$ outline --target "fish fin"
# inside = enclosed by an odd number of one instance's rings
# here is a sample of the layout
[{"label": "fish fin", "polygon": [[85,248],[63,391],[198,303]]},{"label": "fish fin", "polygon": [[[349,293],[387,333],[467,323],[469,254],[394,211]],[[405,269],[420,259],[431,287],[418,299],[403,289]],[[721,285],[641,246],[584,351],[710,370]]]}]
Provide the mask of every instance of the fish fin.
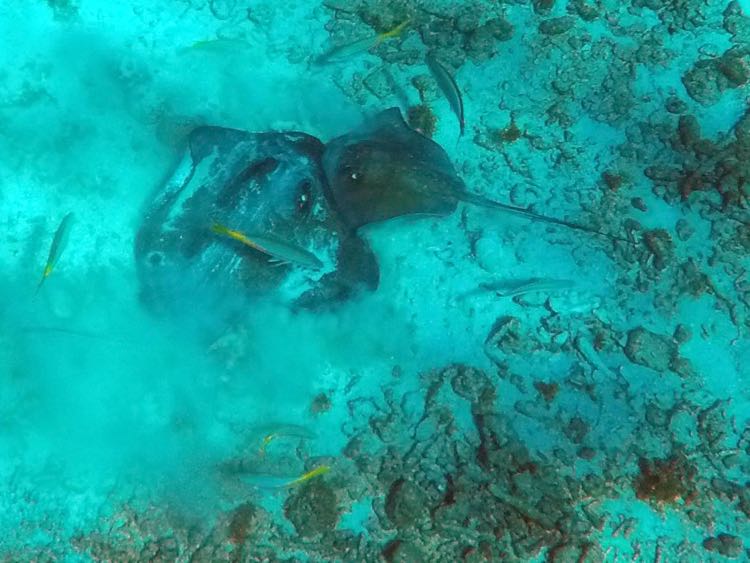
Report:
[{"label": "fish fin", "polygon": [[42,286],[46,280],[52,272],[53,269],[51,265],[47,264],[39,281],[36,288],[35,295],[39,292]]}]

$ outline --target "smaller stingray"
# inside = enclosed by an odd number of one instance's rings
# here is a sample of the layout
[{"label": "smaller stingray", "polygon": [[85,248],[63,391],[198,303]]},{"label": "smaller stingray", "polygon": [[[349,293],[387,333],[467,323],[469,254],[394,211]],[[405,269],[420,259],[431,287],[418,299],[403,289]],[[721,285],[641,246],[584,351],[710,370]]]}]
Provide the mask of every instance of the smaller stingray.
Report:
[{"label": "smaller stingray", "polygon": [[464,182],[457,174],[445,151],[436,143],[409,127],[404,120],[398,108],[391,108],[378,114],[369,122],[347,134],[336,138],[327,144],[323,156],[323,167],[328,181],[329,199],[350,227],[356,229],[365,225],[405,215],[420,214],[443,216],[452,213],[461,201],[485,207],[497,209],[537,221],[555,224],[627,242],[627,240],[577,223],[537,214],[527,209],[497,202],[467,191]]}]

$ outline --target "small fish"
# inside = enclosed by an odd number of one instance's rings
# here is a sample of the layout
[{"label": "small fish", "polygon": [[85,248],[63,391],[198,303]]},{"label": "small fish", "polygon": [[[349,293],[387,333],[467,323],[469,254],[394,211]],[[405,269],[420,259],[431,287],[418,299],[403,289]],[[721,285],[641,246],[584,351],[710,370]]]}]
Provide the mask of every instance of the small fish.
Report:
[{"label": "small fish", "polygon": [[213,38],[215,39],[198,40],[189,46],[180,48],[177,54],[187,54],[193,52],[234,52],[248,49],[252,46],[245,41],[240,39],[224,38]]},{"label": "small fish", "polygon": [[294,487],[330,471],[330,467],[326,465],[322,465],[304,473],[300,476],[291,478],[283,476],[263,474],[257,473],[243,476],[242,481],[253,487],[260,489],[278,489]]},{"label": "small fish", "polygon": [[431,51],[426,56],[426,63],[438,86],[446,97],[453,111],[456,115],[458,119],[460,128],[460,136],[463,135],[465,126],[463,100],[459,89],[454,78],[444,65],[440,63]]},{"label": "small fish", "polygon": [[291,487],[305,482],[316,477],[324,474],[330,471],[330,467],[326,465],[321,465],[305,473],[299,477],[289,482],[284,486]]},{"label": "small fish", "polygon": [[23,333],[45,335],[66,335],[90,339],[109,340],[109,338],[104,334],[91,331],[74,329],[63,327],[36,325],[32,325],[28,326],[25,326],[20,329]]},{"label": "small fish", "polygon": [[54,235],[50,248],[47,261],[41,278],[37,287],[38,292],[46,279],[50,276],[54,269],[67,242],[69,232],[73,217],[73,212],[69,212],[64,216],[57,229]]},{"label": "small fish", "polygon": [[323,267],[323,263],[313,254],[305,249],[293,244],[288,243],[271,237],[260,235],[248,235],[236,230],[230,229],[220,223],[216,223],[210,228],[214,233],[228,237],[269,256],[273,259],[281,262],[294,264],[313,269],[319,269]]},{"label": "small fish", "polygon": [[408,19],[403,22],[391,30],[346,44],[335,47],[319,56],[314,62],[320,65],[332,63],[342,62],[377,46],[385,40],[396,37],[405,29],[409,22]]},{"label": "small fish", "polygon": [[317,437],[314,432],[303,426],[292,424],[268,424],[254,430],[262,434],[262,438],[259,450],[259,456],[264,457],[268,446],[271,442],[279,438],[313,439]]},{"label": "small fish", "polygon": [[562,279],[532,278],[526,278],[524,279],[503,279],[483,282],[458,296],[460,300],[486,295],[490,292],[494,293],[497,297],[506,298],[537,292],[543,292],[554,293],[571,289],[575,287],[574,281]]},{"label": "small fish", "polygon": [[521,280],[503,280],[481,283],[480,288],[487,291],[493,291],[499,297],[510,297],[535,292],[555,292],[567,290],[573,288],[575,284],[572,280],[560,279],[530,278]]}]

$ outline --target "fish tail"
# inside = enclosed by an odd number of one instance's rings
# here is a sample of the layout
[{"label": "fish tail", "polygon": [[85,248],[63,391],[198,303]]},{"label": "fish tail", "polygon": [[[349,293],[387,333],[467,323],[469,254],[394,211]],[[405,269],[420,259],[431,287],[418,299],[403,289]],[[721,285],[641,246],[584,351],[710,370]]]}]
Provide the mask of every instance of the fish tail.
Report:
[{"label": "fish tail", "polygon": [[43,273],[36,288],[35,295],[38,293],[44,283],[49,276],[52,272],[53,268],[51,264],[47,264],[44,269]]},{"label": "fish tail", "polygon": [[304,476],[290,480],[282,485],[281,486],[281,487],[290,488],[304,481]]}]

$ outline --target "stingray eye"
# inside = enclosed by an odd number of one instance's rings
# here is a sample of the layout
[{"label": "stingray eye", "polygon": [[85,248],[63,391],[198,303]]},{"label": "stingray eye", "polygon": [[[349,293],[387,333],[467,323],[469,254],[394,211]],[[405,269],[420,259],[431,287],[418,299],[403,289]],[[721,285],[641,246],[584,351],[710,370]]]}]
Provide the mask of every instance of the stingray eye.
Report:
[{"label": "stingray eye", "polygon": [[303,213],[307,213],[311,207],[312,199],[312,188],[311,184],[308,180],[304,180],[306,181],[301,182],[299,186],[297,200],[296,204],[299,212]]}]

